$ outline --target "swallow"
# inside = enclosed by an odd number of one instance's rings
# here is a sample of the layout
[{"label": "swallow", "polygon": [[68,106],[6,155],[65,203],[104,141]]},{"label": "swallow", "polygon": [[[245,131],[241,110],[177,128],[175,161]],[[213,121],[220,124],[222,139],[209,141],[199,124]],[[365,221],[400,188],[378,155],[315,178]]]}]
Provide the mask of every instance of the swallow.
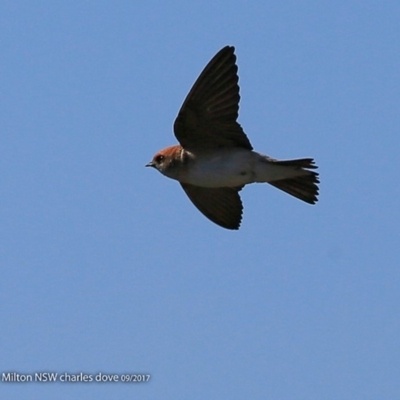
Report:
[{"label": "swallow", "polygon": [[316,204],[318,193],[319,174],[313,171],[317,166],[312,158],[305,158],[280,161],[255,151],[241,126],[237,121],[240,100],[235,50],[233,46],[226,46],[215,55],[201,73],[183,103],[174,124],[174,134],[180,144],[168,147],[159,151],[146,166],[154,168],[167,177],[178,181],[186,194],[200,212],[217,225],[227,229],[238,230],[242,219],[243,207],[239,193],[244,186],[251,183],[267,183],[309,204]]}]

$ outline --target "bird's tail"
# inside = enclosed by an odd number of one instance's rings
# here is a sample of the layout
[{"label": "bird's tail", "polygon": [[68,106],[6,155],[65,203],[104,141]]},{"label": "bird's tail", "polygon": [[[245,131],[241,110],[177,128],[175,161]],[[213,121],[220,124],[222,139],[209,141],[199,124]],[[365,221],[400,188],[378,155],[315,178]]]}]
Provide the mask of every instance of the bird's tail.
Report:
[{"label": "bird's tail", "polygon": [[282,161],[275,161],[275,165],[291,167],[303,172],[298,176],[267,182],[275,187],[289,194],[310,204],[314,204],[318,201],[317,197],[319,193],[318,184],[319,182],[318,173],[308,170],[318,168],[315,164],[313,159],[309,158],[301,159]]}]

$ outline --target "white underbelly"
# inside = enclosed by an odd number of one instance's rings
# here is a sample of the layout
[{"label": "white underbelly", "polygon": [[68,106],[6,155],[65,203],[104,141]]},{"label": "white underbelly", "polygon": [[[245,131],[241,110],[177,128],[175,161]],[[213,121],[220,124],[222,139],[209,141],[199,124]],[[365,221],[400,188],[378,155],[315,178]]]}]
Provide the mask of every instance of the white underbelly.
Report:
[{"label": "white underbelly", "polygon": [[185,182],[195,185],[205,187],[235,187],[244,185],[249,183],[254,182],[253,153],[247,150],[232,150],[234,151],[223,152],[217,156],[209,157],[202,157],[193,162],[188,171],[185,178]]},{"label": "white underbelly", "polygon": [[210,156],[196,156],[190,162],[186,171],[178,177],[171,177],[186,183],[204,187],[236,187],[255,182],[270,182],[293,177],[309,173],[310,172],[288,166],[277,165],[266,156],[253,151],[241,149],[232,149],[220,152],[216,155]]}]

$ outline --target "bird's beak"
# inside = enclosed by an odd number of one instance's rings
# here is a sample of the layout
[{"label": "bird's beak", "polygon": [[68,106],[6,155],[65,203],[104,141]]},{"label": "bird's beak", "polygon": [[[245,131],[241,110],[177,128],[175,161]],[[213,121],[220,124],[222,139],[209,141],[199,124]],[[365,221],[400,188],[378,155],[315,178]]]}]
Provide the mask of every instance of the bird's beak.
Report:
[{"label": "bird's beak", "polygon": [[155,166],[153,162],[154,161],[152,161],[148,163],[144,166],[147,167],[155,167]]}]

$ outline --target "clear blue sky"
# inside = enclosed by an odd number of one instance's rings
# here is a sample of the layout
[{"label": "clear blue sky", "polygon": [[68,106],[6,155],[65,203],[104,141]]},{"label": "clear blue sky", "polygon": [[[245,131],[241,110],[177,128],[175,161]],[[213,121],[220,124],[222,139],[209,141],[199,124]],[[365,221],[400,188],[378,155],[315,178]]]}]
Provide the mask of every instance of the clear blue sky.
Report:
[{"label": "clear blue sky", "polygon": [[[400,3],[396,1],[98,1],[3,1],[0,5],[0,180],[0,315],[1,321],[0,372],[112,373],[150,373],[149,383],[0,383],[0,396],[5,399],[244,399],[363,399],[400,399],[400,235],[399,222],[400,176]],[[239,119],[256,150],[277,158],[315,157],[321,173],[320,203],[309,206],[266,184],[248,186],[241,192],[245,208],[241,230],[230,232],[211,223],[195,209],[177,183],[144,166],[158,149],[176,143],[171,127],[184,98],[202,69],[216,52],[227,44],[236,46],[242,98]]]}]

